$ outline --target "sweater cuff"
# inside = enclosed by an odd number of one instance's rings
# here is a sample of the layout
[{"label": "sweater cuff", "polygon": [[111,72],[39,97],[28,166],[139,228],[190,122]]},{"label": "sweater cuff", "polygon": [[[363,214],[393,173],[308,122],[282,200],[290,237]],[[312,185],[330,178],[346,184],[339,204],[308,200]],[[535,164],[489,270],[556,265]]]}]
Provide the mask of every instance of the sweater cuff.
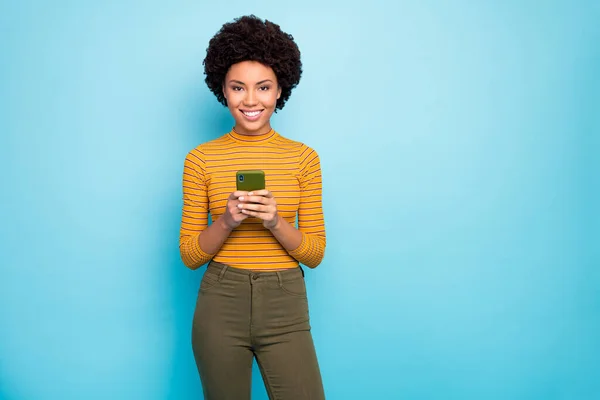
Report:
[{"label": "sweater cuff", "polygon": [[298,260],[302,260],[307,254],[309,251],[310,245],[310,241],[309,241],[306,233],[302,232],[302,240],[300,244],[297,248],[293,250],[288,252],[291,256]]},{"label": "sweater cuff", "polygon": [[214,254],[209,254],[202,250],[200,246],[199,241],[198,239],[200,234],[199,234],[195,236],[194,236],[192,241],[190,251],[191,249],[192,256],[194,259],[199,261],[201,265],[204,264],[209,261],[214,257]]}]

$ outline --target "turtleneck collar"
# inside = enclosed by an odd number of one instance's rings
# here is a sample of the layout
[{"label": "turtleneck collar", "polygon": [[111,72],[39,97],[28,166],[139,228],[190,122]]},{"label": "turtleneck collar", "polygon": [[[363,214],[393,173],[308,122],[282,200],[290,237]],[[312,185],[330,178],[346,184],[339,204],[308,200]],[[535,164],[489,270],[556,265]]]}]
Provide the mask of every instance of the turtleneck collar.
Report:
[{"label": "turtleneck collar", "polygon": [[256,135],[245,135],[237,133],[233,128],[229,133],[229,136],[235,140],[246,143],[264,143],[269,141],[276,137],[278,134],[272,129],[268,132],[264,134]]}]

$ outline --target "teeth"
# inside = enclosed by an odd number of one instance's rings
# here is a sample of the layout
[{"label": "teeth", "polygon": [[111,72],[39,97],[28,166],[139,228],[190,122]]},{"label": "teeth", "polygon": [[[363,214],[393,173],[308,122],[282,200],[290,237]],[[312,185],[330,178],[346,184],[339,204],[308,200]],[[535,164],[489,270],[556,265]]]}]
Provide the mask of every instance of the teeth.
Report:
[{"label": "teeth", "polygon": [[250,117],[254,117],[260,114],[260,111],[256,111],[254,112],[244,112],[245,115]]}]

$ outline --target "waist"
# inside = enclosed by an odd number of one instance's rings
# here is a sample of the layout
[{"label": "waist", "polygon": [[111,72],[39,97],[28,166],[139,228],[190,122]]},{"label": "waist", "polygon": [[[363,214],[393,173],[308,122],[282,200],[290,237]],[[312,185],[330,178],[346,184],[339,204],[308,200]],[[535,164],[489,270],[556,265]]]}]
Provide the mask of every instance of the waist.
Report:
[{"label": "waist", "polygon": [[233,230],[212,260],[220,263],[240,269],[257,270],[280,270],[298,267],[298,263],[279,242],[268,229],[264,228],[261,221],[245,220],[240,226]]},{"label": "waist", "polygon": [[256,279],[260,277],[263,280],[268,280],[281,281],[282,279],[289,280],[297,278],[304,277],[304,271],[301,266],[297,265],[296,267],[281,269],[268,270],[262,269],[258,270],[239,268],[232,266],[213,260],[208,264],[206,273],[218,276],[221,280],[225,275],[228,279],[240,281],[247,281],[250,279]]}]

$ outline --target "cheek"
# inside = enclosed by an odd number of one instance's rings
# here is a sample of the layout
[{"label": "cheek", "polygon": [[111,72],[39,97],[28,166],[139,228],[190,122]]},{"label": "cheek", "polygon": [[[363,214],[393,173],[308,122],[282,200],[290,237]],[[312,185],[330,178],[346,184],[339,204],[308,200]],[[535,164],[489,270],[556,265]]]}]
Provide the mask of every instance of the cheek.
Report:
[{"label": "cheek", "polygon": [[230,104],[234,104],[239,103],[239,99],[240,97],[239,92],[230,91],[226,91],[225,94],[226,99],[229,105]]},{"label": "cheek", "polygon": [[277,92],[269,92],[265,94],[263,102],[264,105],[268,105],[270,107],[275,107],[277,100]]}]

